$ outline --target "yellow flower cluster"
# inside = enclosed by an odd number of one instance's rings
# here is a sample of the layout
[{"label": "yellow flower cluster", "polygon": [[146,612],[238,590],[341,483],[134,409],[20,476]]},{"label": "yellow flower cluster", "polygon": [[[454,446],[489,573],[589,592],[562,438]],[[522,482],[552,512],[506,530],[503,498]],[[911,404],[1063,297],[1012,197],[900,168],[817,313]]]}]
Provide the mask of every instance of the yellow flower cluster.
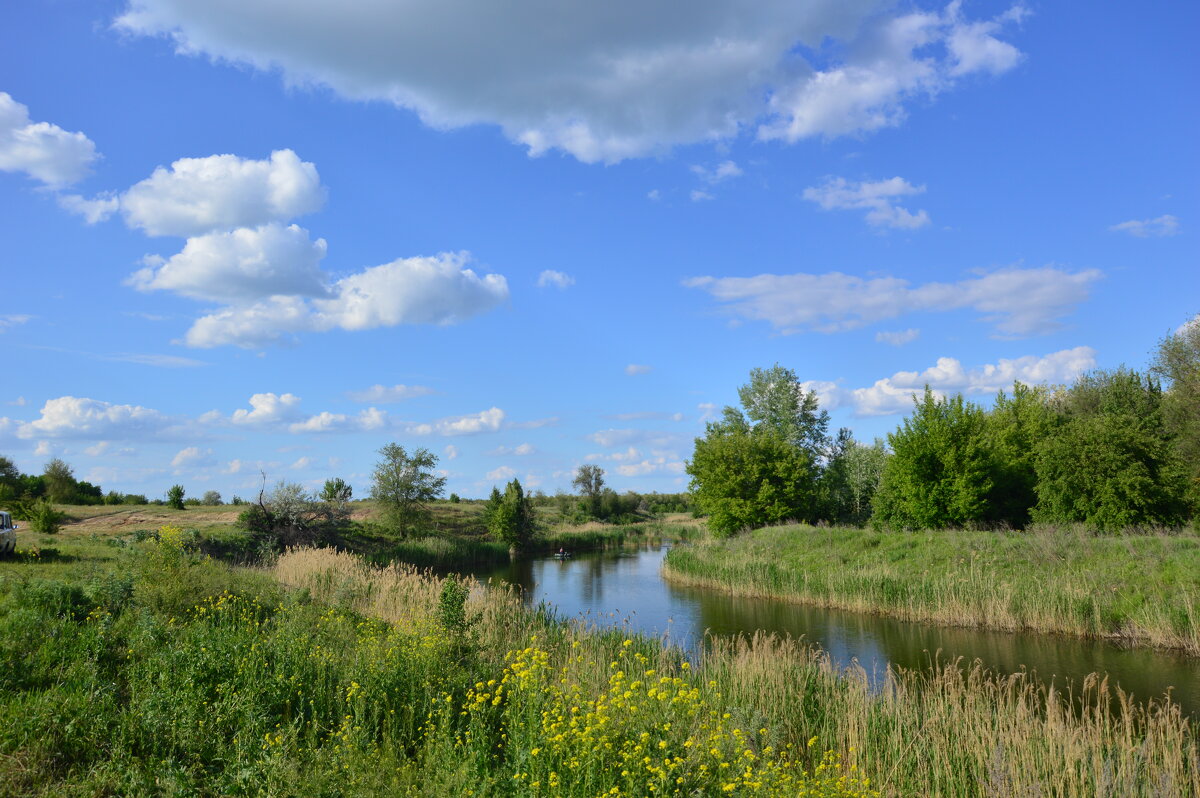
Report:
[{"label": "yellow flower cluster", "polygon": [[[801,767],[790,745],[779,751],[766,743],[767,729],[749,732],[736,726],[728,713],[713,707],[705,690],[678,676],[657,674],[643,655],[624,646],[609,665],[608,686],[593,698],[571,677],[572,665],[584,664],[577,655],[560,668],[552,667],[548,651],[533,645],[511,653],[500,678],[474,684],[456,713],[459,720],[466,719],[466,730],[456,736],[455,745],[467,754],[484,740],[495,740],[497,724],[502,731],[487,764],[510,770],[516,791],[536,795],[712,795],[716,794],[861,797],[878,795],[854,768],[843,768],[839,755],[829,751],[810,772]],[[444,694],[442,708],[452,698]]]}]

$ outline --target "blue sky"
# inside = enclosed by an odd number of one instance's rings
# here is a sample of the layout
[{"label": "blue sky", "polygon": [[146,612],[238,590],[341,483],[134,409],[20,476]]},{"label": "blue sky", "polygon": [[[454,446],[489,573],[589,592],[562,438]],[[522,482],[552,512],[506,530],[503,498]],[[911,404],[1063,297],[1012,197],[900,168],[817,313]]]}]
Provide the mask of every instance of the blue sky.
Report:
[{"label": "blue sky", "polygon": [[476,497],[513,476],[548,492],[567,487],[578,464],[600,463],[616,489],[675,491],[687,484],[683,466],[707,415],[732,402],[751,368],[781,362],[818,391],[834,420],[867,441],[894,428],[924,383],[986,403],[1011,380],[1065,384],[1086,368],[1143,367],[1157,340],[1199,313],[1197,55],[1200,6],[1179,2],[1096,6],[1082,3],[699,2],[582,4],[405,2],[10,0],[0,12],[0,269],[2,273],[0,451],[33,473],[55,455],[104,488],[160,496],[170,484],[251,496],[265,474],[314,486],[341,475],[365,496],[378,447],[390,441],[434,451],[453,491]]}]

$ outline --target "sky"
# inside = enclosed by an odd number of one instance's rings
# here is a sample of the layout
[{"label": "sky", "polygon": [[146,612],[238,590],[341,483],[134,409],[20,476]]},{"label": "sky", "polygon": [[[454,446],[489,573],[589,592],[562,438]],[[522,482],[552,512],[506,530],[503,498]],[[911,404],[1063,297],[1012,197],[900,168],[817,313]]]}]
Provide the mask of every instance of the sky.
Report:
[{"label": "sky", "polygon": [[55,456],[104,489],[161,497],[170,485],[247,497],[282,479],[315,488],[338,476],[367,496],[378,449],[389,441],[434,452],[451,491],[474,498],[515,477],[530,490],[567,490],[579,464],[598,463],[616,490],[683,491],[693,442],[756,368],[782,364],[819,395],[833,422],[866,443],[895,429],[924,385],[988,405],[1011,382],[1064,385],[1091,368],[1145,367],[1158,340],[1200,314],[1200,107],[1197,3],[877,2],[870,0],[729,0],[606,2],[310,0],[6,0],[0,19],[0,452],[33,474]]}]

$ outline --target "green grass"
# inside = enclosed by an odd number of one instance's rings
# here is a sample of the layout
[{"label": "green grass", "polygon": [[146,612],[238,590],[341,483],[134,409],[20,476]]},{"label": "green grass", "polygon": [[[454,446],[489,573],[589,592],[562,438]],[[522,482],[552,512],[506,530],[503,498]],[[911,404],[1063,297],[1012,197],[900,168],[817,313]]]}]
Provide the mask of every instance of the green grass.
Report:
[{"label": "green grass", "polygon": [[671,549],[663,573],[671,579],[748,595],[758,595],[838,608],[880,613],[915,621],[1010,630],[1064,633],[1086,637],[1118,639],[1141,645],[1179,649],[1200,656],[1200,536],[1160,534],[1097,537],[1074,530],[1049,528],[1028,532],[948,531],[910,532],[785,526],[760,529],[731,539]]},{"label": "green grass", "polygon": [[19,796],[168,795],[466,795],[511,796],[680,795],[866,795],[864,776],[884,795],[1200,795],[1197,737],[1175,708],[1133,706],[1095,682],[1073,712],[1062,699],[1014,679],[996,679],[979,670],[897,675],[888,690],[874,694],[860,675],[840,676],[818,649],[765,637],[714,641],[700,661],[690,662],[658,641],[564,623],[502,591],[472,585],[466,608],[469,629],[458,634],[437,625],[442,580],[398,564],[380,570],[345,552],[305,550],[285,554],[270,570],[234,568],[187,551],[190,534],[172,530],[155,539],[96,549],[89,539],[63,540],[62,561],[8,560],[0,569],[0,794]]}]

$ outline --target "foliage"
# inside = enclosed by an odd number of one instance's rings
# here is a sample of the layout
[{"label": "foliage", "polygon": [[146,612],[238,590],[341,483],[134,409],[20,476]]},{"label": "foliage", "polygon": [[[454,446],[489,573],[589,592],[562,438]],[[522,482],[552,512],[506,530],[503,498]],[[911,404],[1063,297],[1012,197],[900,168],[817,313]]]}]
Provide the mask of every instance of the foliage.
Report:
[{"label": "foliage", "polygon": [[462,634],[466,632],[469,626],[466,611],[466,602],[470,592],[467,583],[455,575],[451,575],[443,581],[436,612],[436,618],[439,625],[445,630],[453,634]]},{"label": "foliage", "polygon": [[170,487],[167,492],[167,506],[177,510],[183,510],[185,506],[184,502],[185,490],[183,486],[177,484]]},{"label": "foliage", "polygon": [[938,397],[926,386],[922,400],[915,400],[914,414],[905,419],[897,431],[887,436],[893,455],[888,459],[874,501],[873,522],[898,528],[921,529],[977,526],[988,519],[989,507],[988,499],[992,488],[991,455],[986,443],[984,411],[978,406],[965,401],[961,395],[943,399]]},{"label": "foliage", "polygon": [[1024,528],[1031,519],[1031,512],[1037,501],[1037,483],[1036,454],[1038,446],[1052,434],[1055,421],[1048,390],[1043,387],[1031,387],[1015,381],[1011,396],[1002,391],[997,396],[993,409],[987,414],[985,434],[992,458],[992,488],[989,497],[988,519],[995,524],[1015,528]]},{"label": "foliage", "polygon": [[53,503],[45,497],[24,503],[21,509],[21,516],[29,522],[32,531],[42,534],[57,534],[61,529],[62,524],[66,517],[54,507]]},{"label": "foliage", "polygon": [[1183,464],[1174,449],[1163,415],[1163,394],[1157,382],[1134,371],[1122,369],[1110,372],[1098,371],[1081,377],[1071,389],[1057,398],[1059,414],[1054,430],[1038,445],[1036,460],[1038,502],[1033,518],[1046,522],[1081,522],[1103,531],[1150,524],[1176,525],[1186,518],[1186,477]]},{"label": "foliage", "polygon": [[59,458],[52,458],[45,466],[42,476],[45,482],[47,498],[53,502],[61,504],[72,503],[76,495],[77,485],[72,469],[66,462]]},{"label": "foliage", "polygon": [[344,514],[333,505],[317,502],[300,484],[281,481],[257,504],[248,506],[238,517],[238,526],[249,533],[252,545],[262,551],[277,552],[293,546],[310,545],[324,541],[332,527],[344,520]]},{"label": "foliage", "polygon": [[[509,545],[512,550],[523,551],[529,547],[536,533],[535,511],[531,500],[526,496],[518,479],[513,479],[507,485],[504,493],[499,502],[489,513],[487,519],[489,531],[499,540]],[[499,492],[494,489],[494,495]]]},{"label": "foliage", "polygon": [[449,494],[448,501],[453,504],[458,504],[461,500],[460,496],[456,493],[453,492]]},{"label": "foliage", "polygon": [[1167,336],[1160,342],[1151,366],[1151,372],[1168,387],[1162,398],[1162,409],[1164,426],[1171,436],[1177,457],[1185,465],[1189,499],[1193,516],[1200,517],[1200,314],[1174,333]]},{"label": "foliage", "polygon": [[219,506],[223,504],[221,494],[215,490],[209,490],[204,493],[199,503],[204,506]]},{"label": "foliage", "polygon": [[433,473],[439,459],[426,448],[418,448],[410,455],[401,445],[390,443],[377,450],[382,458],[376,465],[373,476],[372,497],[380,504],[384,522],[402,539],[430,517],[427,503],[441,497],[446,479]]},{"label": "foliage", "polygon": [[815,464],[826,446],[829,420],[828,412],[820,409],[816,391],[806,391],[801,385],[795,372],[776,364],[769,369],[753,368],[750,373],[750,381],[738,389],[739,400],[749,421],[759,425],[764,425],[785,441],[807,452]]},{"label": "foliage", "polygon": [[351,486],[339,477],[326,480],[322,488],[320,496],[321,501],[343,511],[352,497],[353,491]]},{"label": "foliage", "polygon": [[693,457],[687,466],[696,506],[709,517],[709,525],[719,536],[729,536],[741,530],[801,518],[801,514],[815,505],[815,484],[811,457],[803,450],[794,446],[764,424],[754,428],[717,422],[709,424],[707,437],[696,440]]},{"label": "foliage", "polygon": [[826,465],[820,476],[822,516],[825,520],[841,523],[865,524],[871,516],[873,500],[889,456],[883,441],[877,439],[873,445],[868,446],[852,439],[848,430],[841,429],[831,448]]}]

